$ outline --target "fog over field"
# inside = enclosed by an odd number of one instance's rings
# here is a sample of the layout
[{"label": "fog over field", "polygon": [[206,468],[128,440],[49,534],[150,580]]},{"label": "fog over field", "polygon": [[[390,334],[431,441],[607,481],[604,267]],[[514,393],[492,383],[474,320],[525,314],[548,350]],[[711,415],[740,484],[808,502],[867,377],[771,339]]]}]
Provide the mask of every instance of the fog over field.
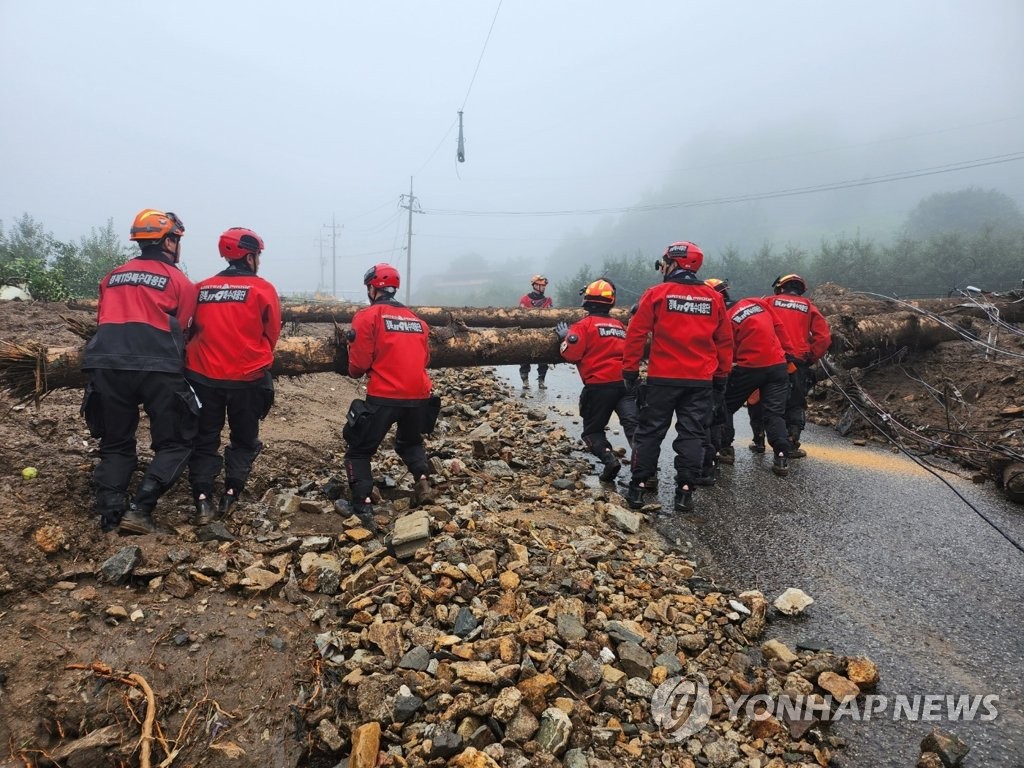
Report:
[{"label": "fog over field", "polygon": [[[996,189],[1024,205],[1024,47],[1024,6],[1016,0],[868,2],[702,3],[664,0],[525,2],[257,2],[188,0],[171,5],[0,0],[0,97],[6,119],[0,122],[0,219],[6,225],[28,212],[62,240],[74,240],[111,219],[126,239],[132,216],[144,206],[174,210],[187,224],[182,263],[195,280],[219,270],[216,237],[229,226],[251,226],[267,241],[262,271],[283,293],[314,292],[360,297],[363,270],[386,260],[406,271],[410,185],[413,193],[412,290],[455,263],[478,278],[506,272],[525,289],[532,271],[566,278],[585,262],[640,252],[656,255],[673,239],[694,239],[712,256],[732,246],[749,255],[765,242],[811,245],[842,232],[889,238],[917,202],[931,194],[969,188]],[[463,112],[464,163],[457,160],[459,110]]]}]

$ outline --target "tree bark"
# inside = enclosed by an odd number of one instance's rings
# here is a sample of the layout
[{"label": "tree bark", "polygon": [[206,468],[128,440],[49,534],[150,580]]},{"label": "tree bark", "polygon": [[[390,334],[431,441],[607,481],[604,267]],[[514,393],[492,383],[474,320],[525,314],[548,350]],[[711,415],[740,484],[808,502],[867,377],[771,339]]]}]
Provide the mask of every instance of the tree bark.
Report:
[{"label": "tree bark", "polygon": [[[561,361],[558,339],[552,331],[529,329],[489,329],[473,330],[438,327],[430,332],[430,368],[489,366],[530,363],[556,363]],[[16,397],[37,397],[55,389],[82,386],[87,378],[81,370],[84,357],[84,344],[76,347],[47,347],[37,342],[17,345],[0,344],[0,386]],[[337,343],[334,338],[284,337],[278,341],[272,372],[276,376],[290,376],[329,371],[348,374],[347,346]]]}]

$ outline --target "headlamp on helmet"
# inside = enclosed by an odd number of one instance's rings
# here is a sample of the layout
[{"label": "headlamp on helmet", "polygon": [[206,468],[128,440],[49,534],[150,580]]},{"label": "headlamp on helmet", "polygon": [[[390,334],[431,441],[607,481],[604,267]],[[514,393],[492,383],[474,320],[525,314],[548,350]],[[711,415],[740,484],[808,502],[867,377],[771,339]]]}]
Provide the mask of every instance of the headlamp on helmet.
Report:
[{"label": "headlamp on helmet", "polygon": [[616,300],[614,284],[606,278],[600,278],[592,282],[580,290],[580,295],[583,296],[583,305],[590,303],[611,307],[614,306]]}]

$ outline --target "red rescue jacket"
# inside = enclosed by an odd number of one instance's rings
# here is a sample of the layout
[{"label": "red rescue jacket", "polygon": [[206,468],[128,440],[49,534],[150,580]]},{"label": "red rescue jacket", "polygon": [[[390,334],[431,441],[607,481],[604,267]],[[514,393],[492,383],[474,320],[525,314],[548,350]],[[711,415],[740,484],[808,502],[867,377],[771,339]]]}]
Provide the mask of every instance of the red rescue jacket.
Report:
[{"label": "red rescue jacket", "polygon": [[648,382],[681,385],[711,385],[712,378],[726,376],[732,368],[733,348],[732,330],[722,296],[713,288],[706,285],[692,273],[678,271],[664,282],[647,289],[640,299],[637,311],[628,326],[623,359],[623,373],[638,372],[648,333],[653,334],[648,364]]},{"label": "red rescue jacket", "polygon": [[734,344],[734,364],[746,368],[761,368],[786,363],[786,354],[793,354],[793,348],[785,328],[777,317],[772,312],[764,299],[752,298],[744,298],[734,303],[728,311],[733,330]]},{"label": "red rescue jacket", "polygon": [[183,369],[185,341],[196,307],[196,288],[177,266],[163,256],[145,253],[110,271],[101,281],[97,317],[98,329],[86,346],[82,369],[109,369],[181,373]]},{"label": "red rescue jacket", "polygon": [[808,363],[814,363],[826,353],[831,343],[831,335],[827,321],[810,300],[800,295],[782,293],[768,298],[769,306],[785,327],[794,349],[793,354],[800,359]]},{"label": "red rescue jacket", "polygon": [[192,335],[186,348],[186,375],[212,385],[221,381],[250,382],[262,379],[273,363],[273,352],[281,331],[281,313],[279,297],[273,285],[247,268],[233,266],[197,284],[198,300]]},{"label": "red rescue jacket", "polygon": [[625,328],[622,322],[607,315],[594,313],[589,315],[571,326],[566,337],[560,345],[561,356],[567,361],[576,364],[583,383],[588,385],[597,384],[617,383],[622,381],[622,360],[626,334]]},{"label": "red rescue jacket", "polygon": [[545,295],[534,292],[522,296],[519,303],[519,307],[523,308],[544,309],[553,307],[553,300]]},{"label": "red rescue jacket", "polygon": [[429,362],[428,325],[405,306],[392,299],[382,299],[357,312],[353,318],[352,327],[355,337],[348,345],[349,375],[356,378],[368,373],[367,402],[377,402],[392,405],[421,405],[430,398],[432,383],[425,370]]}]

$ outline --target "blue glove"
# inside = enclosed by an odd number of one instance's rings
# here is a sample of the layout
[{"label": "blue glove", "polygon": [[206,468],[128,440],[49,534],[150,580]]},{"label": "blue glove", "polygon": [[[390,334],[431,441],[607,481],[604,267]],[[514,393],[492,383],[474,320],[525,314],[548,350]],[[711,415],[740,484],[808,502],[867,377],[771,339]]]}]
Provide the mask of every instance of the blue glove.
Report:
[{"label": "blue glove", "polygon": [[563,320],[555,326],[554,330],[559,340],[564,340],[568,334],[568,325]]}]

